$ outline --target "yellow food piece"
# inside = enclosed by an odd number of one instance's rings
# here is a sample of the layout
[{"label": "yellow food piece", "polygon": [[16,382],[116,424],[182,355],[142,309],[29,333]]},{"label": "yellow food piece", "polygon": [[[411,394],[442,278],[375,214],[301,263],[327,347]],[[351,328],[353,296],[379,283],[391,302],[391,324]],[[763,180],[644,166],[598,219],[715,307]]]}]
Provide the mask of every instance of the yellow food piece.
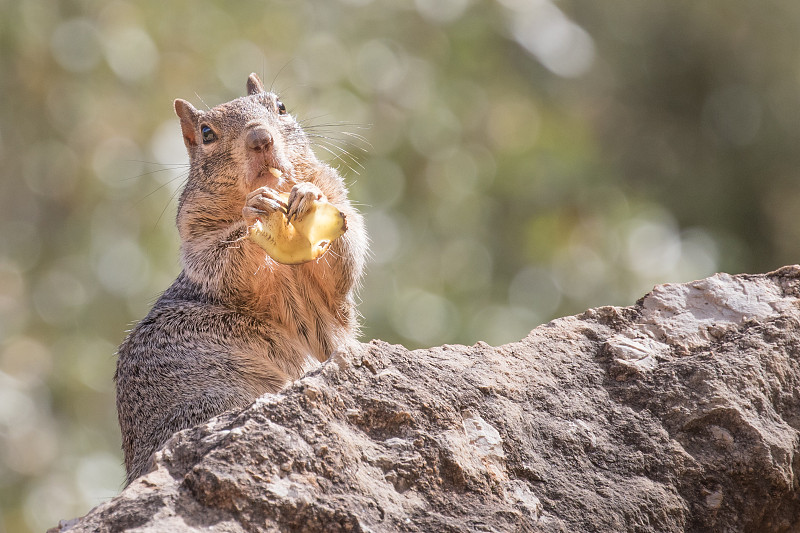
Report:
[{"label": "yellow food piece", "polygon": [[271,258],[280,263],[291,265],[300,264],[318,259],[327,251],[333,241],[345,233],[347,228],[345,215],[327,201],[314,201],[311,208],[302,216],[294,218],[291,222],[287,218],[285,205],[288,200],[288,194],[280,194],[284,208],[258,218],[255,223],[248,228],[248,238],[264,249]]},{"label": "yellow food piece", "polygon": [[278,169],[270,166],[269,168],[268,166],[268,171],[276,178],[280,179],[282,175],[282,172]]}]

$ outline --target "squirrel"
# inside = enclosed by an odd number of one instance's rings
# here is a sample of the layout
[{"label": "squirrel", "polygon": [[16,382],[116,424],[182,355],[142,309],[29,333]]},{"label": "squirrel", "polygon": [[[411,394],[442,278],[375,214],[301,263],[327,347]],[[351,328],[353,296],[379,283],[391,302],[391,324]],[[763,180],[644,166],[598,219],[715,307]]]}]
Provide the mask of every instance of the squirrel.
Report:
[{"label": "squirrel", "polygon": [[[128,484],[152,468],[152,455],[177,431],[197,425],[226,410],[245,407],[264,393],[276,392],[325,360],[339,347],[355,341],[359,330],[354,294],[363,271],[368,245],[363,219],[349,201],[347,188],[339,172],[315,157],[307,134],[274,93],[266,91],[257,75],[252,73],[247,80],[247,95],[202,112],[181,98],[173,102],[190,160],[189,176],[180,196],[176,218],[181,242],[181,273],[156,302],[147,316],[133,327],[119,348],[115,375],[117,408]],[[346,215],[348,231],[333,242],[324,257],[301,265],[285,265],[275,262],[256,244],[243,237],[256,218],[278,208],[276,194],[289,192],[288,213],[297,216],[307,211],[314,200],[326,199]]]}]

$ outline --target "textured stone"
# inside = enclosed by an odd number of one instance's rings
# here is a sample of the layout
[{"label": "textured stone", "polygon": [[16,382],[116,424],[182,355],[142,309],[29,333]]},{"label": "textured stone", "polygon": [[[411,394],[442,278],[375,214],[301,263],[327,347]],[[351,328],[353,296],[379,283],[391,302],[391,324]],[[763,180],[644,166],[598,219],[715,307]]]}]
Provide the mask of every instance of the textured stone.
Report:
[{"label": "textured stone", "polygon": [[243,532],[266,531],[626,531],[657,532],[690,531],[800,532],[800,267],[787,267],[766,275],[717,276],[687,284],[658,286],[632,308],[603,307],[537,327],[522,341],[501,346],[446,346],[414,351],[377,341],[334,355],[328,363],[278,394],[264,396],[243,412],[226,414],[174,436],[157,455],[156,469],[63,531]]}]

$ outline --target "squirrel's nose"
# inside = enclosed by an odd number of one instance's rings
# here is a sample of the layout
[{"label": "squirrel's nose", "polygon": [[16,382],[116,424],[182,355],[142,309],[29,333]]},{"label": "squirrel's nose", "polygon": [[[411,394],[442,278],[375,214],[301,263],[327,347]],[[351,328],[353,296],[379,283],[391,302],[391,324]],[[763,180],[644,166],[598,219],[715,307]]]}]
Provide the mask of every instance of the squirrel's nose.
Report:
[{"label": "squirrel's nose", "polygon": [[273,137],[265,127],[255,127],[247,133],[245,140],[247,148],[254,151],[260,151],[269,149],[273,143]]}]

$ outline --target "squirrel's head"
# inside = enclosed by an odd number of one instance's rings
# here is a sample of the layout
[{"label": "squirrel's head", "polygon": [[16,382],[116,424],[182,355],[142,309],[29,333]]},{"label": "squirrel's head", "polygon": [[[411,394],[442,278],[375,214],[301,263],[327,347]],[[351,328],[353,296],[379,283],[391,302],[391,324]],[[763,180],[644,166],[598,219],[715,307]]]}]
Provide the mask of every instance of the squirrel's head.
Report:
[{"label": "squirrel's head", "polygon": [[302,181],[302,172],[315,161],[306,136],[297,122],[274,93],[267,92],[258,76],[254,72],[247,80],[247,95],[202,112],[183,99],[174,100],[175,110],[180,120],[184,141],[190,157],[191,172],[187,188],[201,188],[238,189],[243,196],[262,185],[278,190],[286,190],[297,181]]}]

